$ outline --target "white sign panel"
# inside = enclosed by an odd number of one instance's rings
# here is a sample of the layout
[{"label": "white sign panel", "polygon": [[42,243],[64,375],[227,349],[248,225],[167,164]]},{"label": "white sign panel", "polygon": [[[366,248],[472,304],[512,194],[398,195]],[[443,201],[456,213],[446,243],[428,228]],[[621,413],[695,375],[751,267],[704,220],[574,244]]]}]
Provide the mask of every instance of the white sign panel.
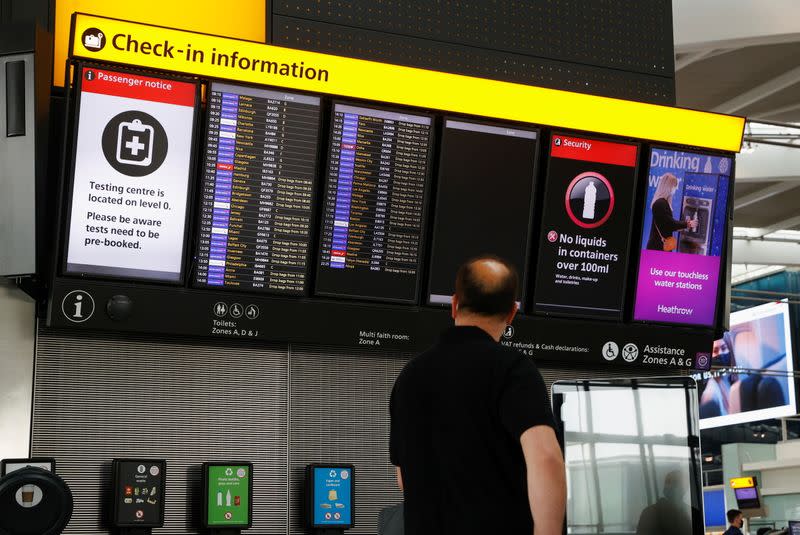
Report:
[{"label": "white sign panel", "polygon": [[66,265],[66,272],[115,277],[180,282],[182,278],[195,111],[197,96],[197,84],[88,67],[83,67],[82,73]]}]

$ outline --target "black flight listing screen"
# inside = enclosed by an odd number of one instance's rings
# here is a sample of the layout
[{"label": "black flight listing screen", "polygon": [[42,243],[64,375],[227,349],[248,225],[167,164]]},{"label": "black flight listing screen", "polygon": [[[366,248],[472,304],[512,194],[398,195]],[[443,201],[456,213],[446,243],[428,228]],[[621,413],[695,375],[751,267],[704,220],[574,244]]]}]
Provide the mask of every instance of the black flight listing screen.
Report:
[{"label": "black flight listing screen", "polygon": [[550,156],[545,186],[545,199],[534,298],[534,310],[539,313],[620,319],[622,315],[639,145],[578,137],[553,133],[550,144]]},{"label": "black flight listing screen", "polygon": [[337,102],[334,107],[324,204],[320,257],[316,288],[316,294],[401,302],[415,302],[417,298],[425,212],[425,199],[429,174],[432,118],[428,116],[353,106]]},{"label": "black flight listing screen", "polygon": [[313,194],[315,183],[320,117],[320,101],[319,97],[214,83],[209,94],[206,160],[201,194],[200,227],[195,282],[198,286],[260,291],[281,294],[307,294],[307,276],[312,236]]}]

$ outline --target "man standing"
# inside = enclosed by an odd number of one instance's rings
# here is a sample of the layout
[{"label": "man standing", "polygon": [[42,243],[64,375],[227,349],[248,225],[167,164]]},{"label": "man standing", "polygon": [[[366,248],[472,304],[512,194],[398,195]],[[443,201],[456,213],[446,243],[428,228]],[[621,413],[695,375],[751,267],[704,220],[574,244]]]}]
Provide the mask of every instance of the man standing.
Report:
[{"label": "man standing", "polygon": [[730,509],[726,514],[730,527],[725,531],[723,535],[743,535],[742,528],[744,523],[743,519],[743,515],[742,511],[735,509]]},{"label": "man standing", "polygon": [[467,262],[458,271],[451,312],[456,325],[445,332],[431,349],[409,362],[396,381],[392,394],[390,452],[405,499],[405,533],[409,535],[477,534],[530,535],[561,535],[566,499],[565,469],[544,381],[531,359],[497,342],[516,314],[518,278],[512,266],[495,257],[482,257]]}]

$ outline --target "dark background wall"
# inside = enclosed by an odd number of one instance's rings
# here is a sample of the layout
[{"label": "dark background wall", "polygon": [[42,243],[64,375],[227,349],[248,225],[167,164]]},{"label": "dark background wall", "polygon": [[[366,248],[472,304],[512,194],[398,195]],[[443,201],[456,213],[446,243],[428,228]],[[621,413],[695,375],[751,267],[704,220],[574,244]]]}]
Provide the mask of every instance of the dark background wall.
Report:
[{"label": "dark background wall", "polygon": [[416,0],[270,0],[267,36],[271,43],[283,46],[540,86],[669,105],[675,104],[672,14],[671,0],[448,0],[444,1]]}]

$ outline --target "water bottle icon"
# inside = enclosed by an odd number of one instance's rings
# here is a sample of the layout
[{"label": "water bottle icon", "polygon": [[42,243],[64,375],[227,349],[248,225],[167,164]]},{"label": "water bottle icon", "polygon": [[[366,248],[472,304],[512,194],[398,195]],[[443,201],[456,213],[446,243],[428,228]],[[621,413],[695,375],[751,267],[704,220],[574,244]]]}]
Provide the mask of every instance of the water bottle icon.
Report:
[{"label": "water bottle icon", "polygon": [[584,219],[593,220],[595,217],[595,210],[597,194],[597,189],[592,179],[587,186],[584,193],[584,199],[582,217]]}]

